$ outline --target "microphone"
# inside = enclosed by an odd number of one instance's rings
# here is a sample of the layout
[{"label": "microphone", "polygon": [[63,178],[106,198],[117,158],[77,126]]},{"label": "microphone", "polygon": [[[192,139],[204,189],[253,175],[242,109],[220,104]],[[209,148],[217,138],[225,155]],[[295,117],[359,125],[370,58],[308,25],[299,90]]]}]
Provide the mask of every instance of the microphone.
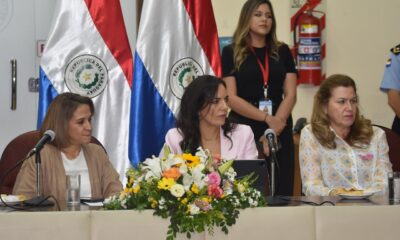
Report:
[{"label": "microphone", "polygon": [[273,129],[267,129],[264,133],[267,139],[271,154],[270,157],[270,176],[269,174],[270,180],[270,193],[268,197],[267,195],[266,201],[268,206],[281,206],[286,205],[289,203],[286,201],[282,200],[279,196],[275,196],[276,188],[276,167],[278,164],[277,155],[276,157],[277,147],[277,143],[276,145],[277,139],[276,134]]},{"label": "microphone", "polygon": [[270,129],[267,129],[264,133],[265,137],[266,136],[268,143],[268,145],[272,153],[276,153],[277,149],[276,144],[276,132],[275,134],[274,130],[269,128]]},{"label": "microphone", "polygon": [[307,123],[307,119],[305,118],[299,118],[296,122],[294,128],[293,127],[293,132],[294,134],[299,133],[306,124]]},{"label": "microphone", "polygon": [[28,154],[27,157],[29,157],[35,154],[41,150],[44,146],[45,144],[54,140],[56,134],[55,133],[53,130],[46,130],[42,137],[34,147]]}]

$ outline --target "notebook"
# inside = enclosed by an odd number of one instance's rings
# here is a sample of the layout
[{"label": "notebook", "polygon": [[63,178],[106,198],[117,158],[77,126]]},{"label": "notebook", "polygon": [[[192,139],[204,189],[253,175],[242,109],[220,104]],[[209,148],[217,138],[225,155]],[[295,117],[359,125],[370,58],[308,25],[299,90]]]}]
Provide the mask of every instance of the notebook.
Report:
[{"label": "notebook", "polygon": [[233,167],[235,170],[237,174],[236,178],[241,178],[253,172],[255,173],[255,176],[258,176],[257,180],[254,182],[252,187],[258,190],[264,195],[266,195],[267,185],[268,181],[268,177],[267,166],[265,160],[234,160],[233,163]]}]

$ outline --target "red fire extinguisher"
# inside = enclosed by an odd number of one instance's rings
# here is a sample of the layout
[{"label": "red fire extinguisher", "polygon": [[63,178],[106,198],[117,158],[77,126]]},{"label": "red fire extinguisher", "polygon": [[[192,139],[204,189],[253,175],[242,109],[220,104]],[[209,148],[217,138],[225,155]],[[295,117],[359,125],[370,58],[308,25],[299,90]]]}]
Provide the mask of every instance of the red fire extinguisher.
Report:
[{"label": "red fire extinguisher", "polygon": [[[298,84],[308,84],[319,85],[321,82],[321,38],[320,19],[314,16],[313,17],[313,12],[323,13],[323,12],[307,9],[304,13],[300,14],[296,19],[293,34],[294,32],[295,53],[297,65],[298,75]],[[298,41],[297,38],[296,30],[298,26]]]}]

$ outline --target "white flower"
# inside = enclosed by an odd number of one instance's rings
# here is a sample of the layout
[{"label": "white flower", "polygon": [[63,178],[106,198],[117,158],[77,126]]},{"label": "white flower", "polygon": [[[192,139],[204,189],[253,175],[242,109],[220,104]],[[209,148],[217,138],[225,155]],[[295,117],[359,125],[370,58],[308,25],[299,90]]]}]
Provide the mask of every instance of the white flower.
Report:
[{"label": "white flower", "polygon": [[181,174],[183,175],[183,179],[182,182],[186,191],[190,191],[189,190],[191,186],[194,181],[193,182],[193,178],[190,174],[186,173]]},{"label": "white flower", "polygon": [[231,181],[225,179],[224,181],[223,179],[223,188],[225,195],[229,195],[232,194],[233,190],[233,185]]},{"label": "white flower", "polygon": [[182,164],[183,162],[182,158],[178,156],[173,154],[169,154],[165,160],[159,158],[154,156],[151,158],[147,158],[143,163],[142,169],[145,170],[146,174],[145,175],[145,179],[146,181],[153,177],[158,178],[156,179],[161,179],[162,173],[165,170],[169,169],[173,166],[177,165],[178,164]]},{"label": "white flower", "polygon": [[226,176],[228,180],[232,181],[233,182],[237,174],[232,167],[228,169],[224,174],[224,176]]},{"label": "white flower", "polygon": [[164,198],[162,196],[161,198],[158,202],[158,208],[160,209],[164,209],[165,207],[165,205],[164,205],[166,202]]},{"label": "white flower", "polygon": [[202,147],[199,147],[196,152],[195,156],[198,156],[200,158],[200,162],[205,165],[207,163],[207,159],[208,159],[210,155],[210,151],[206,149],[207,150],[202,149]]},{"label": "white flower", "polygon": [[144,166],[142,168],[143,170],[147,170],[145,177],[145,180],[147,180],[153,177],[155,177],[158,179],[160,179],[162,174],[161,163],[161,159],[159,158],[154,157],[152,158],[148,158],[143,162]]},{"label": "white flower", "polygon": [[183,175],[188,173],[188,168],[186,164],[181,164],[179,168],[179,172]]},{"label": "white flower", "polygon": [[125,209],[127,209],[127,204],[126,206],[127,199],[123,199],[121,202],[121,206]]},{"label": "white flower", "polygon": [[190,204],[189,206],[190,210],[190,214],[193,215],[195,215],[199,213],[200,212],[200,208],[198,207],[194,204]]},{"label": "white flower", "polygon": [[113,200],[114,202],[117,198],[117,195],[112,195],[114,196],[111,196],[107,198],[102,202],[106,205],[112,202]]},{"label": "white flower", "polygon": [[174,196],[178,198],[183,196],[185,192],[185,191],[184,187],[180,184],[174,184],[170,189],[171,194]]},{"label": "white flower", "polygon": [[201,171],[203,171],[205,169],[205,165],[202,163],[201,163],[197,165],[193,168],[196,168],[200,170]]},{"label": "white flower", "polygon": [[256,207],[258,204],[258,203],[257,199],[254,199],[249,197],[248,199],[247,197],[247,200],[250,206],[252,207]]},{"label": "white flower", "polygon": [[165,200],[162,196],[159,201],[159,205],[164,205],[166,201]]},{"label": "white flower", "polygon": [[161,166],[162,170],[166,170],[178,164],[182,164],[183,163],[183,159],[179,156],[174,154],[169,154],[167,158],[163,161],[161,161]]},{"label": "white flower", "polygon": [[205,177],[207,176],[198,168],[194,168],[192,171],[192,176],[193,182],[200,188],[198,189],[202,189],[206,184]]}]

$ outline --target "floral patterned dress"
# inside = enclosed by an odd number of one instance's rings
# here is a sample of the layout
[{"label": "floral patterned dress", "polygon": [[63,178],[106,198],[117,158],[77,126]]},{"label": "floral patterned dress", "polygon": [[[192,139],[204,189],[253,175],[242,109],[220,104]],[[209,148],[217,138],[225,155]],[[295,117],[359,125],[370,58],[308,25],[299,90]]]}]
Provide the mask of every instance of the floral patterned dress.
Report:
[{"label": "floral patterned dress", "polygon": [[387,183],[387,173],[392,171],[390,162],[388,156],[388,145],[384,131],[377,127],[373,127],[373,136],[369,145],[364,145],[355,147],[351,146],[336,134],[335,141],[337,147],[334,149],[329,149],[321,145],[314,135],[311,130],[311,125],[308,125],[302,130],[299,148],[299,156],[303,193],[307,196],[319,195],[320,196],[328,196],[331,190],[341,187],[346,189],[353,188],[363,190],[367,189],[380,190],[385,190]]}]

